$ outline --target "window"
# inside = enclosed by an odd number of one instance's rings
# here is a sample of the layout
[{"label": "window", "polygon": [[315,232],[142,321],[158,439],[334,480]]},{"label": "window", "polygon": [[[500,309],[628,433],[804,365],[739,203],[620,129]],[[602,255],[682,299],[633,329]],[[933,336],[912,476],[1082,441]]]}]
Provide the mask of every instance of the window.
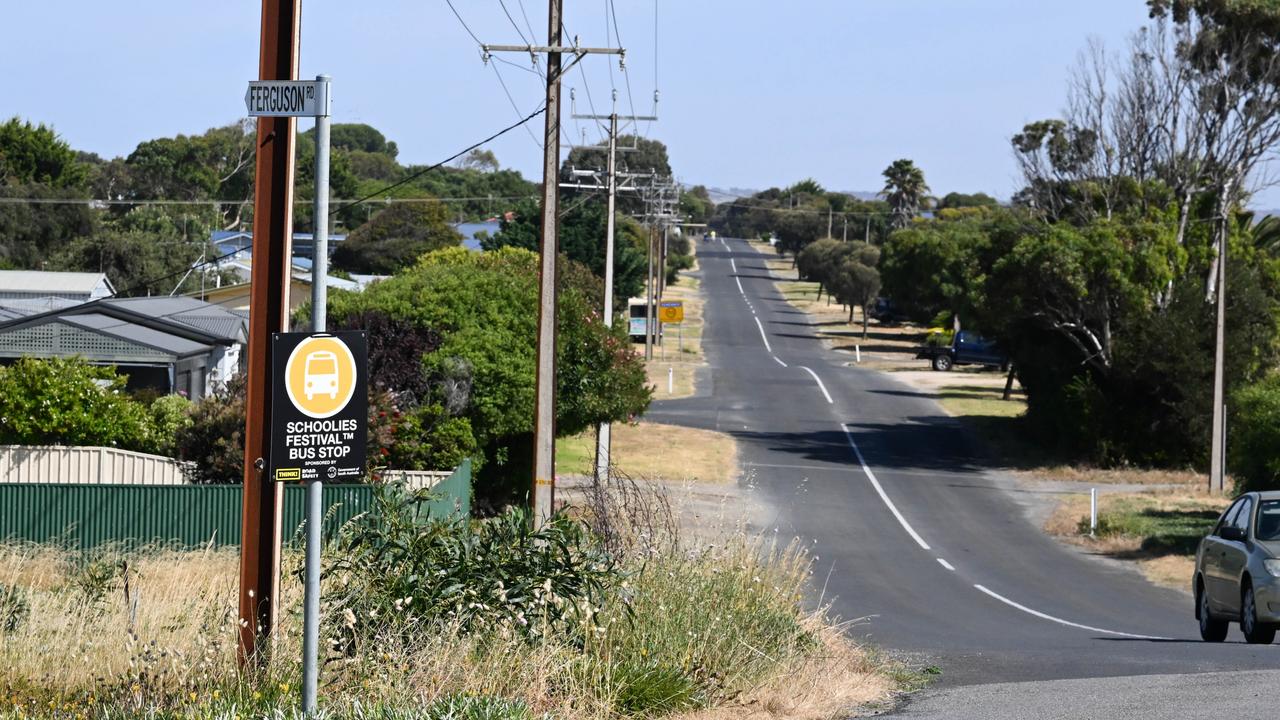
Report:
[{"label": "window", "polygon": [[1255,537],[1259,540],[1267,541],[1280,539],[1280,500],[1262,500],[1259,505]]},{"label": "window", "polygon": [[1235,502],[1223,515],[1214,531],[1214,535],[1219,535],[1222,528],[1234,525],[1236,517],[1244,503],[1244,499],[1240,499]]},{"label": "window", "polygon": [[1252,515],[1252,508],[1253,504],[1251,498],[1245,498],[1241,501],[1239,510],[1232,519],[1232,525],[1237,528],[1247,533]]}]

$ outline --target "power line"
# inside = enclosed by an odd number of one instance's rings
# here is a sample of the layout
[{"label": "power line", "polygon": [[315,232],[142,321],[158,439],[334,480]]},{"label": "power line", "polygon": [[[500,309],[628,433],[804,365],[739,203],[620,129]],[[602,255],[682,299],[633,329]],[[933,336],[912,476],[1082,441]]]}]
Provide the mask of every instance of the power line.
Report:
[{"label": "power line", "polygon": [[[492,64],[491,66],[503,90],[503,91],[516,115],[519,116],[521,112],[496,64]],[[543,147],[531,130],[526,126],[523,127],[531,140],[540,151]]]},{"label": "power line", "polygon": [[[65,205],[86,205],[91,207],[103,205],[116,206],[220,206],[249,204],[250,200],[175,200],[153,199],[61,199],[39,198],[0,198],[0,204]],[[385,198],[381,201],[396,203],[430,203],[463,202],[490,200],[516,200],[534,196],[517,195],[509,196],[486,196],[465,197],[431,197]],[[312,205],[314,200],[294,198],[294,205]],[[357,199],[336,199],[332,202],[349,203],[356,203]]]},{"label": "power line", "polygon": [[522,127],[545,111],[545,104],[519,121],[500,130],[486,138],[470,146],[439,162],[413,174],[397,182],[347,204],[342,205],[330,211],[330,216],[344,209],[356,206],[386,193],[432,171],[440,168],[460,157],[502,136],[518,127]]},{"label": "power line", "polygon": [[530,37],[526,38],[525,34],[518,25],[503,0],[498,0],[502,10],[522,41],[529,45],[533,44],[532,37],[535,37],[530,29]]},{"label": "power line", "polygon": [[[630,110],[631,115],[636,115],[635,108],[629,76],[630,74],[623,64],[621,71],[625,82]],[[614,33],[614,38],[619,47],[625,47],[621,40],[618,26],[616,8],[614,0],[608,0],[612,18]]]},{"label": "power line", "polygon": [[444,0],[449,7],[464,29],[479,46],[483,46],[483,44],[476,35],[472,31],[454,6],[451,0]]}]

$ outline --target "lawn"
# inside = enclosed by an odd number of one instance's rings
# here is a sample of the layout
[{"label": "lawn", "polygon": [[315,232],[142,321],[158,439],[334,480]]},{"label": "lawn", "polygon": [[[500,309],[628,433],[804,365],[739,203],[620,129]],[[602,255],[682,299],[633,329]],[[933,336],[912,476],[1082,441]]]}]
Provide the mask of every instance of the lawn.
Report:
[{"label": "lawn", "polygon": [[1173,587],[1188,588],[1193,570],[1194,555],[1200,539],[1208,533],[1229,502],[1227,497],[1208,494],[1201,489],[1188,487],[1183,489],[1164,489],[1152,492],[1126,493],[1102,493],[1099,498],[1098,524],[1095,536],[1089,534],[1089,498],[1087,494],[1069,496],[1055,511],[1045,524],[1050,533],[1104,555],[1137,562],[1150,580]]},{"label": "lawn", "polygon": [[[735,440],[728,434],[641,421],[635,424],[616,423],[612,429],[612,462],[618,470],[631,477],[675,481],[692,480],[715,483],[733,482],[737,477],[737,452]],[[596,441],[594,430],[578,436],[558,440],[556,464],[558,475],[590,475],[594,465]]]}]

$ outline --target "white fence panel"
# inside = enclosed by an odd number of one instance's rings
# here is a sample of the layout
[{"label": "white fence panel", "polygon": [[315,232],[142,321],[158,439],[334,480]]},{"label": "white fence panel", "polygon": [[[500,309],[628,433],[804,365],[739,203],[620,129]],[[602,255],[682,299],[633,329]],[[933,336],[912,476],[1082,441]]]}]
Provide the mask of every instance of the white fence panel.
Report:
[{"label": "white fence panel", "polygon": [[408,490],[413,491],[428,489],[445,480],[451,476],[452,471],[417,471],[395,470],[382,470],[379,474],[384,482],[403,482]]},{"label": "white fence panel", "polygon": [[0,482],[13,483],[182,485],[187,483],[182,463],[172,458],[104,447],[34,446],[0,445]]}]

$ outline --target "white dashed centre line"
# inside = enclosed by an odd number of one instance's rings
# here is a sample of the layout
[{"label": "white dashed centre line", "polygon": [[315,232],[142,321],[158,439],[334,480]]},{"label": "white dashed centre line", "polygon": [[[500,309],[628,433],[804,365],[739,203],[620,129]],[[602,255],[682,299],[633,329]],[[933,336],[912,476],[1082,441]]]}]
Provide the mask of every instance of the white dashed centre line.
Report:
[{"label": "white dashed centre line", "polygon": [[771,347],[764,329],[758,317],[753,317],[756,323],[760,332],[762,339],[767,350],[772,353]]},{"label": "white dashed centre line", "polygon": [[937,558],[937,562],[946,569],[950,571],[954,571],[956,569],[948,562],[942,558]]},{"label": "white dashed centre line", "polygon": [[770,356],[780,365],[785,368],[789,366],[783,361],[774,355]]},{"label": "white dashed centre line", "polygon": [[816,382],[826,400],[830,404],[834,404],[833,400],[819,376],[811,369],[807,367],[801,366],[801,368],[810,374]]},{"label": "white dashed centre line", "polygon": [[885,492],[864,458],[847,426],[842,423],[841,427],[854,453],[866,476],[879,496],[900,524],[918,545],[925,550],[931,550],[929,546],[906,520],[896,506]]},{"label": "white dashed centre line", "polygon": [[1039,618],[1067,626],[1094,632],[1124,637],[1151,640],[1169,640],[1169,638],[1128,633],[1089,626],[1072,622],[1040,612],[1020,604],[998,594],[979,584],[975,584],[974,588],[1007,605]]}]

